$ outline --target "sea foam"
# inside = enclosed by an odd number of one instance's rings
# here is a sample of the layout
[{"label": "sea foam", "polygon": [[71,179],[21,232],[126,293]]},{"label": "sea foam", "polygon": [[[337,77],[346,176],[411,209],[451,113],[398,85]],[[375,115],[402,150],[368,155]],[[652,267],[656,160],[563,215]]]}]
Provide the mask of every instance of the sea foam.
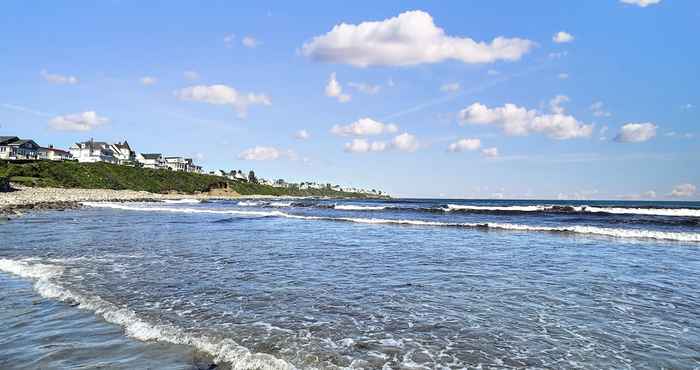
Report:
[{"label": "sea foam", "polygon": [[444,211],[478,211],[486,212],[490,211],[511,212],[573,212],[596,213],[623,214],[662,216],[700,217],[700,209],[684,208],[655,208],[611,207],[601,207],[584,205],[578,206],[554,205],[505,206],[480,206],[464,205],[448,204]]},{"label": "sea foam", "polygon": [[295,369],[295,367],[283,360],[264,353],[254,353],[229,338],[217,339],[211,337],[190,335],[180,328],[168,325],[150,323],[140,318],[134,311],[118,306],[107,301],[98,296],[84,296],[64,287],[55,281],[63,272],[63,266],[32,263],[27,260],[20,260],[0,259],[0,270],[24,278],[34,280],[34,289],[43,297],[69,303],[76,304],[78,308],[88,310],[101,317],[106,321],[123,327],[127,335],[133,338],[144,341],[160,341],[175,344],[191,346],[212,356],[216,363],[229,363],[232,369],[264,369],[268,370],[287,369]]}]

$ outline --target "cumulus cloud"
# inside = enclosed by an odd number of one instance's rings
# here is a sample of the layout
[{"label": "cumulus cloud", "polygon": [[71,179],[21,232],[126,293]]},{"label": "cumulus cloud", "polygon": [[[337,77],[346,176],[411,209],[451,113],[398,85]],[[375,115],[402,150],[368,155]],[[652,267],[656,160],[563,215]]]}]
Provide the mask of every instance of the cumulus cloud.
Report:
[{"label": "cumulus cloud", "polygon": [[157,81],[158,80],[154,77],[149,76],[145,76],[140,79],[141,84],[146,85],[146,86],[155,84]]},{"label": "cumulus cloud", "polygon": [[381,152],[386,150],[388,147],[387,143],[382,141],[377,141],[371,142],[365,139],[354,139],[350,142],[345,144],[345,151],[351,153]]},{"label": "cumulus cloud", "polygon": [[564,31],[560,31],[555,34],[552,39],[555,43],[569,43],[573,41],[574,40],[574,36]]},{"label": "cumulus cloud", "polygon": [[457,82],[453,82],[451,83],[447,83],[443,84],[440,88],[441,91],[446,92],[453,92],[458,91],[461,87],[459,83]]},{"label": "cumulus cloud", "polygon": [[481,152],[483,156],[491,158],[494,158],[499,156],[499,152],[497,148],[495,147],[492,147],[488,148],[484,148]]},{"label": "cumulus cloud", "polygon": [[497,37],[490,42],[477,42],[470,38],[449,36],[440,28],[436,26],[431,15],[423,11],[407,11],[395,17],[379,21],[368,21],[356,25],[343,23],[335,26],[327,33],[316,37],[302,46],[301,53],[306,56],[318,61],[350,64],[359,67],[365,67],[375,65],[396,66],[415,65],[425,63],[436,63],[451,59],[469,63],[489,63],[501,60],[510,61],[518,60],[534,47],[534,42],[526,39]]},{"label": "cumulus cloud", "polygon": [[408,133],[402,133],[394,138],[392,142],[392,147],[393,147],[401,151],[412,152],[418,149],[419,145],[417,138],[413,135]]},{"label": "cumulus cloud", "polygon": [[452,152],[456,152],[473,151],[478,150],[481,146],[481,141],[478,139],[461,139],[457,141],[448,145],[448,151]]},{"label": "cumulus cloud", "polygon": [[58,74],[53,74],[43,69],[40,73],[43,78],[47,81],[51,83],[58,84],[77,84],[79,81],[77,77]]},{"label": "cumulus cloud", "polygon": [[693,196],[696,192],[697,190],[696,186],[692,184],[687,183],[685,184],[676,185],[672,191],[671,196],[676,197],[689,197]]},{"label": "cumulus cloud", "polygon": [[199,79],[200,77],[199,73],[195,71],[190,71],[192,70],[183,72],[183,76],[186,80],[191,81],[195,81]]},{"label": "cumulus cloud", "polygon": [[190,101],[197,101],[217,105],[229,105],[233,107],[241,118],[246,118],[248,107],[252,105],[271,105],[271,100],[265,94],[245,93],[241,93],[232,87],[224,85],[196,85],[175,91],[175,95],[181,100]]},{"label": "cumulus cloud", "polygon": [[274,147],[258,146],[253,147],[245,150],[239,154],[238,158],[244,160],[252,160],[261,161],[283,159],[283,158],[292,159],[296,159],[295,153],[289,150],[281,150]]},{"label": "cumulus cloud", "polygon": [[396,133],[398,130],[398,126],[394,124],[387,124],[368,118],[362,118],[352,123],[344,126],[338,125],[334,125],[331,129],[331,133],[342,136],[362,136],[377,135],[391,133]]},{"label": "cumulus cloud", "polygon": [[349,82],[348,85],[353,88],[360,92],[370,95],[374,95],[378,93],[381,89],[381,86],[377,85],[367,84],[369,83],[355,82]]},{"label": "cumulus cloud", "polygon": [[644,142],[649,140],[656,136],[657,127],[655,124],[646,122],[648,123],[630,123],[623,125],[618,134],[615,138],[616,141],[624,143],[635,143]]},{"label": "cumulus cloud", "polygon": [[55,130],[66,131],[77,131],[82,132],[89,131],[102,125],[109,122],[109,118],[101,117],[94,111],[86,111],[86,112],[64,115],[52,118],[49,122],[49,126]]},{"label": "cumulus cloud", "polygon": [[658,4],[662,1],[660,0],[620,0],[620,2],[627,4],[636,5],[643,8],[652,5]]},{"label": "cumulus cloud", "polygon": [[304,129],[297,131],[295,135],[295,138],[301,140],[306,140],[310,138],[310,134]]},{"label": "cumulus cloud", "polygon": [[506,135],[517,136],[527,135],[531,133],[541,133],[552,139],[561,140],[590,137],[593,130],[593,124],[585,124],[579,121],[571,115],[565,114],[561,104],[568,101],[568,97],[560,95],[550,101],[550,107],[553,113],[541,113],[536,110],[531,110],[509,103],[501,107],[492,108],[477,102],[460,111],[459,117],[462,124],[492,125],[500,126]]},{"label": "cumulus cloud", "polygon": [[327,84],[325,88],[325,92],[326,96],[336,98],[339,102],[344,103],[350,101],[351,97],[349,94],[345,94],[341,91],[343,90],[341,84],[337,81],[335,71],[330,76]]},{"label": "cumulus cloud", "polygon": [[560,73],[556,76],[560,79],[564,80],[569,78],[569,74],[567,73]]},{"label": "cumulus cloud", "polygon": [[241,43],[246,47],[250,48],[254,48],[260,45],[262,43],[261,42],[254,38],[250,36],[246,36],[242,39]]},{"label": "cumulus cloud", "polygon": [[610,117],[611,113],[605,110],[603,101],[597,101],[590,106],[590,109],[595,117]]},{"label": "cumulus cloud", "polygon": [[345,144],[345,151],[351,153],[358,153],[381,152],[391,150],[395,150],[407,152],[412,152],[418,149],[420,145],[417,139],[414,135],[407,133],[403,133],[393,138],[391,142],[379,141],[372,141],[362,138],[357,138]]}]

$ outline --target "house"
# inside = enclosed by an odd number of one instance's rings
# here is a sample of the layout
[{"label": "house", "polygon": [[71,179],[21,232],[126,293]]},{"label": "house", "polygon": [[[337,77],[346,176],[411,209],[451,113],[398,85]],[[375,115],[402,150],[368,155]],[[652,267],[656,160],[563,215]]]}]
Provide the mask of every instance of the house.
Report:
[{"label": "house", "polygon": [[142,165],[145,168],[159,169],[166,168],[165,160],[160,153],[141,153],[136,156],[136,161]]},{"label": "house", "polygon": [[130,146],[126,140],[123,142],[119,142],[110,145],[110,148],[113,152],[115,157],[119,162],[119,164],[128,164],[136,162],[136,152],[132,150]]},{"label": "house", "polygon": [[194,164],[192,158],[174,157],[165,157],[164,159],[166,167],[174,171],[180,171],[198,173],[202,173],[202,167]]},{"label": "house", "polygon": [[57,161],[71,160],[73,158],[69,151],[64,150],[55,148],[54,149],[53,145],[48,145],[50,146],[46,148],[40,147],[38,151],[38,159]]},{"label": "house", "polygon": [[119,160],[116,156],[111,145],[105,142],[97,142],[91,139],[90,141],[76,143],[69,148],[70,154],[81,163],[88,163],[103,162],[115,164],[119,164]]},{"label": "house", "polygon": [[0,136],[0,159],[13,160],[29,160],[38,158],[39,145],[31,139],[20,139],[15,136]]}]

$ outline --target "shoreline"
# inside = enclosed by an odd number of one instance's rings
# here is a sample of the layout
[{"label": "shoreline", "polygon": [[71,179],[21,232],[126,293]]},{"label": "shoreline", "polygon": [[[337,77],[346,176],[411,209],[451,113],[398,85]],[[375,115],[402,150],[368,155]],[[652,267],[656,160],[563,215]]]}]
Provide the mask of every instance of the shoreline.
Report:
[{"label": "shoreline", "polygon": [[160,194],[143,191],[100,189],[43,188],[12,185],[13,191],[7,192],[0,192],[0,216],[21,216],[27,211],[63,210],[80,208],[82,202],[154,202],[170,200],[195,199],[199,200],[222,199],[265,198],[274,198],[271,196],[260,195],[244,196],[236,194],[225,195],[220,193],[213,195],[207,193],[195,194],[181,194],[177,193],[167,194]]}]

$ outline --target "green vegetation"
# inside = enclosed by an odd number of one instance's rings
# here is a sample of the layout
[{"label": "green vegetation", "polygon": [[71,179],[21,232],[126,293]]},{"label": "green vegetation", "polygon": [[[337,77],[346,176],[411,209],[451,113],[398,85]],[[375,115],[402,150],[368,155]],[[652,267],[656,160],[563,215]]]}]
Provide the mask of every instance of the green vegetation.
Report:
[{"label": "green vegetation", "polygon": [[308,196],[355,197],[368,197],[364,194],[340,192],[329,189],[306,189],[302,190],[295,187],[281,188],[258,184],[233,181],[219,176],[141,168],[100,163],[81,163],[69,161],[58,162],[50,161],[38,161],[27,163],[13,163],[5,161],[0,161],[0,178],[7,178],[12,182],[34,187],[51,187],[68,188],[132,190],[159,193],[175,191],[185,193],[205,192],[213,188],[226,187],[242,195]]}]

